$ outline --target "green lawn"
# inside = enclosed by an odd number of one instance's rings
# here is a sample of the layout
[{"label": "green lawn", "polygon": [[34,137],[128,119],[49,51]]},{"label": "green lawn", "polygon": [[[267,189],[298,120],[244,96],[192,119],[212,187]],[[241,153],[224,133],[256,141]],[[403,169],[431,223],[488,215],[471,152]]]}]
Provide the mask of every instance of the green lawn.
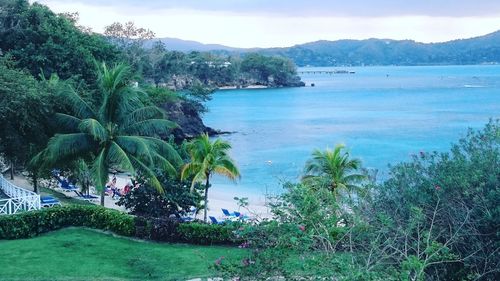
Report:
[{"label": "green lawn", "polygon": [[180,244],[172,244],[156,243],[132,240],[81,228],[68,228],[30,239],[14,240],[0,240],[0,280],[184,280],[197,277],[208,277],[216,274],[209,268],[219,256],[239,258],[244,255],[244,249],[216,246],[199,246]]}]

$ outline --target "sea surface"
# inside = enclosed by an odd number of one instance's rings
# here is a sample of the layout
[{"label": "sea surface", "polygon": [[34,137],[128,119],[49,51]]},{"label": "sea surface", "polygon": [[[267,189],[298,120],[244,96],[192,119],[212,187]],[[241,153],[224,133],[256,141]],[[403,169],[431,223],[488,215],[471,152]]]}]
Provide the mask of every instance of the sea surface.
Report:
[{"label": "sea surface", "polygon": [[346,144],[352,156],[362,160],[363,166],[378,171],[377,176],[379,180],[387,177],[389,169],[387,165],[409,160],[411,155],[423,151],[447,151],[453,143],[466,134],[468,128],[482,128],[490,118],[500,118],[500,65],[485,65],[481,66],[354,67],[348,68],[300,68],[299,71],[337,70],[354,70],[355,74],[301,74],[302,79],[308,87],[271,89],[225,90],[216,92],[211,101],[207,103],[209,111],[203,118],[207,126],[234,133],[220,137],[232,143],[233,148],[231,154],[239,166],[242,176],[241,180],[235,185],[219,177],[213,178],[213,189],[240,194],[275,194],[281,192],[283,181],[298,181],[305,163],[314,149],[332,148],[339,143]]}]

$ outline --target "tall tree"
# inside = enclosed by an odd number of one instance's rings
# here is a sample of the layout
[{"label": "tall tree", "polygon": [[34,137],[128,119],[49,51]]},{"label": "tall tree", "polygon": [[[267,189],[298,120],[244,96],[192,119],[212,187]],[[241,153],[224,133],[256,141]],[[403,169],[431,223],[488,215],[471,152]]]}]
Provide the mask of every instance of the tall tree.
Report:
[{"label": "tall tree", "polygon": [[191,162],[184,165],[181,174],[181,179],[185,179],[192,176],[191,192],[193,191],[196,183],[205,181],[204,204],[204,221],[207,222],[208,196],[208,190],[210,186],[210,177],[214,174],[218,174],[226,177],[232,180],[235,180],[240,177],[240,173],[233,159],[227,154],[231,146],[228,142],[218,139],[213,142],[211,142],[207,134],[203,134],[188,144],[188,154],[189,152]]},{"label": "tall tree", "polygon": [[161,135],[167,135],[175,124],[165,119],[164,114],[160,109],[154,106],[144,106],[140,99],[141,92],[136,88],[130,86],[130,68],[124,65],[118,65],[110,69],[103,63],[98,74],[99,78],[100,94],[99,99],[92,104],[84,100],[68,85],[61,96],[74,115],[62,114],[57,114],[57,118],[61,125],[69,129],[69,133],[57,134],[51,138],[46,149],[38,155],[36,160],[44,160],[50,164],[62,161],[70,161],[90,156],[94,159],[91,167],[92,175],[97,188],[101,193],[101,204],[104,205],[104,187],[108,179],[109,169],[116,168],[134,173],[138,173],[147,179],[150,185],[163,192],[161,185],[155,175],[153,168],[160,168],[172,174],[176,175],[176,165],[180,166],[181,160],[174,148],[170,144],[155,137]]},{"label": "tall tree", "polygon": [[47,88],[44,84],[37,81],[28,74],[21,71],[10,68],[5,60],[0,58],[0,153],[10,162],[11,168],[11,179],[14,175],[14,164],[17,163],[24,167],[32,152],[39,151],[46,145],[51,131],[49,124],[49,119],[52,114],[52,104],[50,100],[51,95]]},{"label": "tall tree", "polygon": [[151,30],[135,26],[133,22],[130,21],[123,24],[117,22],[105,27],[104,34],[106,36],[121,49],[123,57],[135,71],[142,74],[150,67],[148,61],[146,51],[143,47],[143,45],[147,40],[151,40],[156,35]]},{"label": "tall tree", "polygon": [[47,7],[35,2],[31,4],[26,0],[2,0],[0,4],[0,48],[4,54],[12,56],[18,67],[28,70],[33,76],[38,77],[41,72],[48,78],[55,73],[64,80],[74,76],[78,76],[89,84],[97,81],[93,68],[95,60],[113,62],[118,58],[118,50],[101,35],[82,31],[76,24],[77,15],[56,15]]},{"label": "tall tree", "polygon": [[366,178],[364,174],[357,173],[361,166],[360,160],[356,159],[351,159],[349,153],[343,150],[346,146],[339,144],[333,150],[329,149],[325,151],[315,150],[312,155],[312,159],[308,160],[305,167],[305,172],[303,178],[303,182],[314,187],[329,188],[332,192],[337,193],[343,189],[349,192],[360,188],[357,184],[362,180]]}]

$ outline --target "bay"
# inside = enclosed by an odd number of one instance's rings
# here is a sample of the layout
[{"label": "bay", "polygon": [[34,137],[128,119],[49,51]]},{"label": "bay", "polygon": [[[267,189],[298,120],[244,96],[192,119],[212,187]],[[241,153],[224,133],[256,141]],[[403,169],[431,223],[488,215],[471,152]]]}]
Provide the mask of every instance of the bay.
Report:
[{"label": "bay", "polygon": [[[305,163],[314,149],[332,148],[338,143],[343,143],[348,147],[352,156],[361,159],[364,167],[378,170],[377,179],[388,177],[388,165],[409,160],[411,155],[424,151],[447,151],[451,144],[466,134],[468,128],[481,128],[492,118],[500,118],[500,65],[482,65],[478,66],[351,67],[347,68],[302,68],[298,71],[352,70],[355,74],[302,74],[302,80],[307,83],[307,87],[297,88],[227,90],[217,91],[207,105],[209,112],[202,118],[209,127],[236,133],[220,136],[234,146],[231,153],[241,170],[242,178],[236,185],[238,194],[271,194],[280,192],[283,181],[298,181]],[[230,182],[216,176],[213,181],[213,188],[223,192],[222,188],[227,189]]]}]

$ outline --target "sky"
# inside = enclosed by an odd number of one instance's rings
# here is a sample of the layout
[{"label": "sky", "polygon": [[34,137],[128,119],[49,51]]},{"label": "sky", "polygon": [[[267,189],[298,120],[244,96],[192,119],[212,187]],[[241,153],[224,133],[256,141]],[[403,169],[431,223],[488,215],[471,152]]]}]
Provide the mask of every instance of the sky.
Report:
[{"label": "sky", "polygon": [[474,37],[500,30],[500,0],[322,0],[192,0],[110,0],[106,1],[92,0],[37,0],[57,12],[79,12],[81,25],[89,27],[95,32],[102,33],[105,26],[118,22],[133,21],[136,26],[147,28],[155,32],[156,37],[168,37],[247,48],[252,47],[283,47],[320,40],[383,38],[400,40],[407,39],[423,42],[441,42],[450,40]]}]

